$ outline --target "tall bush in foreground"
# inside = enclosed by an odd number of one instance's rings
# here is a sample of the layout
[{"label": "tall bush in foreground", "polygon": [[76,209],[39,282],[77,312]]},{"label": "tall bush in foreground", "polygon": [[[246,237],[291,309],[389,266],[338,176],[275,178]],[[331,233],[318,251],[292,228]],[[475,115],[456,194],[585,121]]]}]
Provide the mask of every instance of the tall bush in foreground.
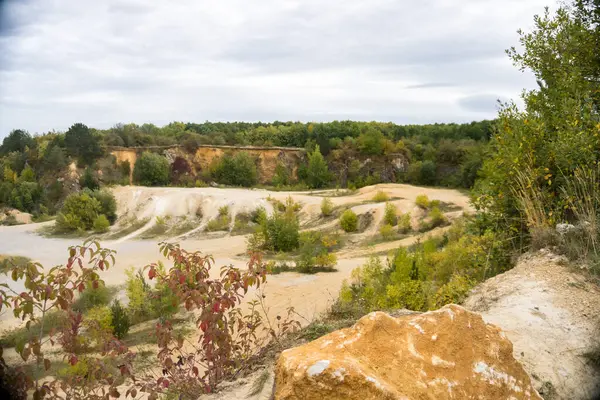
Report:
[{"label": "tall bush in foreground", "polygon": [[168,160],[164,157],[158,154],[147,152],[143,152],[136,161],[133,173],[133,178],[136,183],[145,186],[166,186],[169,182],[170,168]]},{"label": "tall bush in foreground", "polygon": [[[175,332],[170,320],[159,321],[156,326],[158,368],[152,371],[137,370],[133,362],[135,354],[110,333],[109,325],[119,337],[126,331],[126,316],[117,302],[111,308],[97,307],[85,318],[73,309],[74,293],[84,290],[86,284],[96,287],[103,284],[99,274],[114,263],[114,252],[100,247],[98,243],[88,241],[82,246],[70,247],[67,265],[52,268],[46,273],[40,264],[30,263],[14,266],[11,275],[13,280],[28,279],[24,292],[13,292],[7,285],[0,285],[0,306],[12,309],[15,315],[26,322],[32,333],[24,344],[17,344],[16,350],[26,363],[31,358],[35,374],[25,373],[22,367],[12,368],[7,367],[0,350],[0,379],[9,377],[16,394],[30,390],[34,399],[50,398],[98,399],[140,397],[156,400],[162,395],[175,392],[181,398],[197,398],[198,394],[213,392],[223,380],[232,378],[256,362],[271,340],[278,344],[282,334],[298,329],[299,323],[290,319],[293,310],[288,310],[287,316],[277,316],[277,322],[269,321],[264,313],[264,296],[259,296],[260,301],[250,301],[248,311],[243,296],[250,290],[259,290],[265,284],[267,269],[258,256],[253,256],[245,270],[224,266],[216,279],[211,272],[213,258],[198,252],[191,253],[171,244],[161,244],[161,252],[174,265],[168,269],[157,263],[148,265],[145,270],[149,279],[156,281],[156,286],[167,288],[196,318],[196,331],[191,346],[184,346],[184,338]],[[48,358],[43,345],[50,340],[62,347],[69,365],[57,373],[55,378],[38,378],[51,368],[53,362]],[[95,340],[102,351],[92,356],[80,354],[80,339]],[[66,315],[65,319],[53,320],[54,328],[49,339],[45,336],[44,324],[49,316],[55,317],[55,309]]]}]

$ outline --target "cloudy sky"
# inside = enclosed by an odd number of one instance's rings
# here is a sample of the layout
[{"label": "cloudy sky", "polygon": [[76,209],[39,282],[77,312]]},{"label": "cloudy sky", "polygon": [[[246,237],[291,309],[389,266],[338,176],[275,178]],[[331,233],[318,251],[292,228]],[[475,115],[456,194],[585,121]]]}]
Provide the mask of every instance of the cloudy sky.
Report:
[{"label": "cloudy sky", "polygon": [[291,0],[11,0],[1,1],[0,38],[0,137],[19,127],[34,133],[67,129],[74,121],[105,129],[119,122],[152,122],[160,125],[173,121],[237,120],[258,121],[286,120],[323,121],[338,119],[393,121],[399,123],[457,122],[493,118],[497,108],[496,99],[517,98],[522,88],[533,86],[532,77],[515,69],[503,51],[517,42],[517,28],[531,28],[533,16],[554,0]]}]

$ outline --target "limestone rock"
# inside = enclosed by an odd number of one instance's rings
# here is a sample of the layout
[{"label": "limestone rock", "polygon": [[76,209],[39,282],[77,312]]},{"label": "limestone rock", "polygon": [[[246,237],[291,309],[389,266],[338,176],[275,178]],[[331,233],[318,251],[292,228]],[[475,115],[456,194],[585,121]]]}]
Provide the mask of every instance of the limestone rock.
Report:
[{"label": "limestone rock", "polygon": [[498,327],[484,322],[481,316],[455,305],[449,305],[437,311],[395,318],[381,312],[372,313],[359,320],[353,327],[334,332],[308,344],[284,351],[278,361],[276,371],[276,399],[333,399],[529,399],[542,399],[531,385],[530,378],[513,356],[512,344]]}]

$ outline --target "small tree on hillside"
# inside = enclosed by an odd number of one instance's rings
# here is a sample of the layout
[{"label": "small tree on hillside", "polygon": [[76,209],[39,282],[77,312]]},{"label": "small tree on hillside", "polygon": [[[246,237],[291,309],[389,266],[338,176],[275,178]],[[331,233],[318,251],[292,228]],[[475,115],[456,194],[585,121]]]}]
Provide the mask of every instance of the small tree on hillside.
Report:
[{"label": "small tree on hillside", "polygon": [[316,145],[314,151],[308,155],[308,167],[306,173],[306,180],[309,187],[314,188],[320,188],[324,187],[329,183],[330,179],[330,175],[326,161],[321,153],[318,145]]},{"label": "small tree on hillside", "polygon": [[170,168],[168,160],[162,156],[154,153],[144,152],[137,160],[134,167],[133,177],[135,182],[145,186],[156,186],[167,185],[169,181]]}]

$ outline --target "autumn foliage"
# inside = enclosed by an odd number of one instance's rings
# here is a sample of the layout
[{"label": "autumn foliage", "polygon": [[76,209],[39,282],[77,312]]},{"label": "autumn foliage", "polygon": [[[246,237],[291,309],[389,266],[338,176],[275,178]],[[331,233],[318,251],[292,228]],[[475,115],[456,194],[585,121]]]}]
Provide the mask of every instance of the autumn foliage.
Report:
[{"label": "autumn foliage", "polygon": [[[191,335],[182,336],[174,331],[171,321],[156,322],[157,354],[158,366],[138,372],[134,367],[135,354],[107,330],[97,342],[101,344],[99,356],[86,356],[84,347],[90,342],[82,339],[91,331],[100,332],[85,326],[81,313],[72,309],[76,295],[90,285],[96,287],[103,284],[99,275],[115,263],[114,251],[102,248],[97,242],[87,242],[80,246],[70,247],[67,265],[55,267],[47,271],[38,263],[30,263],[12,268],[12,280],[23,281],[25,290],[19,293],[6,284],[0,285],[0,307],[11,308],[15,316],[25,321],[32,334],[27,343],[16,348],[25,362],[33,358],[36,368],[48,370],[53,362],[44,354],[47,342],[61,346],[65,360],[71,367],[83,372],[64,378],[53,378],[43,382],[31,378],[23,369],[8,366],[0,356],[0,379],[11,382],[15,395],[23,397],[27,390],[37,399],[46,398],[103,399],[121,396],[123,391],[127,398],[143,397],[152,400],[167,391],[177,393],[180,398],[194,398],[203,393],[213,392],[224,379],[231,378],[246,368],[261,355],[268,344],[278,340],[280,336],[298,328],[299,324],[290,318],[277,317],[277,323],[273,324],[268,320],[262,294],[256,301],[244,302],[244,296],[253,288],[259,293],[266,281],[267,270],[259,255],[252,255],[245,271],[228,265],[215,274],[213,257],[197,252],[188,252],[173,244],[161,244],[161,253],[173,263],[170,269],[160,268],[158,263],[147,265],[144,270],[151,281],[170,288],[181,306],[196,316],[196,331]],[[64,316],[64,322],[45,336],[43,324],[48,314]]]}]

